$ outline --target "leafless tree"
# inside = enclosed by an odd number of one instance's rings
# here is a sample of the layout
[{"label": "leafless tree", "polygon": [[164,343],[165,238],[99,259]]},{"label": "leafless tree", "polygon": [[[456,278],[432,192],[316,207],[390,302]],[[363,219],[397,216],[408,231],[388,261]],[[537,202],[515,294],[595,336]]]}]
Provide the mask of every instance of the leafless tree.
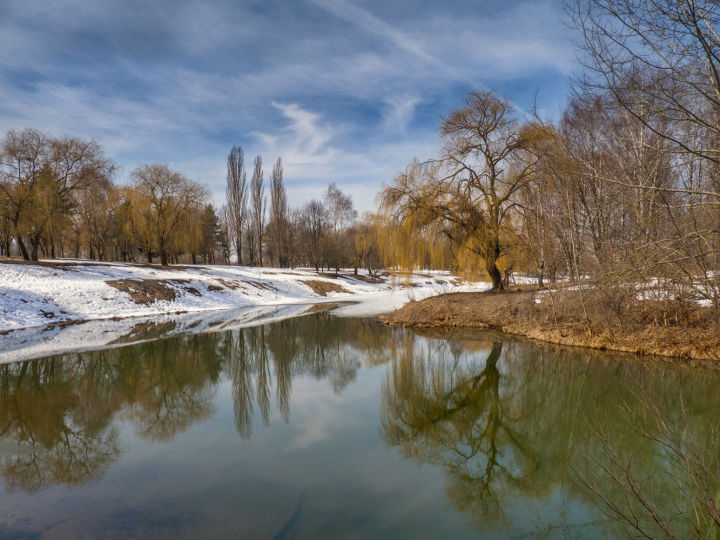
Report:
[{"label": "leafless tree", "polygon": [[231,240],[234,244],[238,260],[238,265],[242,265],[242,243],[247,211],[246,209],[247,189],[246,172],[244,166],[244,153],[241,147],[237,146],[233,146],[228,156],[227,163],[226,188],[227,210],[227,220],[228,230]]},{"label": "leafless tree", "polygon": [[262,164],[262,160],[261,156],[256,156],[254,164],[254,169],[250,187],[251,197],[251,219],[252,231],[250,235],[255,246],[256,251],[255,255],[260,266],[263,266],[263,243],[266,203],[264,193],[264,186]]},{"label": "leafless tree", "polygon": [[354,209],[351,197],[342,193],[335,183],[331,183],[324,194],[323,201],[326,212],[328,228],[327,257],[328,265],[335,268],[337,273],[340,267],[350,262],[354,249],[353,242],[348,233],[348,228],[357,217],[357,213]]},{"label": "leafless tree", "polygon": [[201,207],[207,198],[207,195],[202,187],[164,165],[155,164],[143,166],[133,171],[132,176],[135,187],[148,204],[143,210],[143,218],[149,235],[155,239],[157,248],[163,265],[167,265],[169,252],[172,243],[178,233],[178,226],[184,218],[187,211],[194,207]]},{"label": "leafless tree", "polygon": [[441,159],[413,165],[395,179],[394,183],[383,190],[381,197],[384,209],[401,222],[413,221],[420,227],[442,223],[442,232],[462,249],[470,250],[482,258],[496,291],[504,288],[502,276],[497,265],[499,258],[508,249],[503,244],[503,237],[509,216],[517,205],[517,192],[529,179],[533,164],[530,160],[520,163],[515,160],[524,143],[510,104],[489,91],[477,91],[469,94],[464,107],[453,112],[443,121],[442,132],[446,141]]},{"label": "leafless tree", "polygon": [[289,263],[289,228],[287,195],[283,181],[283,169],[281,160],[279,157],[273,168],[271,179],[271,202],[269,230],[271,238],[271,250],[275,259],[280,267],[286,267]]},{"label": "leafless tree", "polygon": [[304,206],[301,219],[303,242],[306,248],[306,258],[318,272],[322,263],[322,254],[324,246],[326,231],[327,212],[322,203],[316,200],[312,200]]}]

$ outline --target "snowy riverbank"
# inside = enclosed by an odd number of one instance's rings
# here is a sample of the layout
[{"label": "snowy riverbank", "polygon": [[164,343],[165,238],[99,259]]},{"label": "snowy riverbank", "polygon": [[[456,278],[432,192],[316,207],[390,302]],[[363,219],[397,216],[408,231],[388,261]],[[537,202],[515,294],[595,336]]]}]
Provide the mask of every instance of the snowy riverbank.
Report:
[{"label": "snowy riverbank", "polygon": [[206,265],[161,267],[157,266],[81,261],[53,260],[35,264],[3,261],[0,265],[0,363],[72,350],[80,350],[159,337],[159,330],[164,323],[165,334],[243,326],[307,313],[311,304],[323,303],[356,302],[342,307],[337,313],[356,316],[380,314],[397,308],[409,301],[445,292],[486,289],[489,284],[464,282],[445,272],[425,272],[406,277],[384,275],[379,279],[368,279],[366,275],[355,276],[350,272],[341,272],[337,278],[330,274],[318,274],[308,269],[277,269]]}]

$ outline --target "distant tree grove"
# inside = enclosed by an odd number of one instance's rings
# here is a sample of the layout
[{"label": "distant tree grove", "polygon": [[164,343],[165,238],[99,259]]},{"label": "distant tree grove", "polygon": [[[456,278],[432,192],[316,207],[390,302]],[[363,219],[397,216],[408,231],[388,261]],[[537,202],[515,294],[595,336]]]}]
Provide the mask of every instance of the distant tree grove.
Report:
[{"label": "distant tree grove", "polygon": [[281,158],[275,162],[269,180],[269,201],[266,192],[262,158],[257,156],[248,182],[243,149],[237,146],[232,148],[227,158],[226,203],[220,209],[211,204],[209,194],[204,187],[162,164],[141,165],[132,172],[128,184],[116,184],[113,180],[115,166],[97,143],[77,138],[56,138],[32,129],[8,131],[0,146],[0,256],[20,256],[26,260],[66,257],[167,264],[176,263],[212,263],[314,267],[317,271],[366,268],[371,274],[380,268],[375,217],[368,214],[359,221],[351,199],[332,182],[321,200],[313,200],[295,210],[288,205]]}]

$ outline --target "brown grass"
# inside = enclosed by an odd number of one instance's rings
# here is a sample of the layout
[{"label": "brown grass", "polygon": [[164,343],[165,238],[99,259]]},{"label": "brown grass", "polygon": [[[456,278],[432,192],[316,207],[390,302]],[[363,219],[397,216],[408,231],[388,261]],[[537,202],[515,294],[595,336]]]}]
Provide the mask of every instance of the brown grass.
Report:
[{"label": "brown grass", "polygon": [[225,287],[232,290],[243,289],[245,288],[242,282],[235,280],[228,280],[221,278],[217,278],[215,279]]},{"label": "brown grass", "polygon": [[[559,344],[628,352],[639,354],[650,354],[698,360],[717,364],[720,360],[720,322],[711,308],[627,299],[618,303],[616,309],[607,308],[613,301],[612,294],[605,291],[593,290],[577,291],[565,290],[539,295],[537,290],[516,289],[503,293],[450,293],[411,303],[394,312],[380,317],[384,324],[420,328],[449,327],[490,329]],[[539,304],[535,298],[543,299]]]},{"label": "brown grass", "polygon": [[351,291],[347,290],[341,284],[326,281],[316,280],[299,280],[303,283],[308,286],[317,294],[323,296],[327,296],[328,293],[333,292],[341,293],[352,294]]},{"label": "brown grass", "polygon": [[122,279],[118,280],[109,280],[104,282],[121,291],[128,293],[136,304],[140,304],[149,305],[159,300],[166,300],[170,301],[175,300],[177,296],[176,291],[171,285],[172,281],[164,280],[136,279]]},{"label": "brown grass", "polygon": [[386,281],[380,278],[371,277],[367,275],[353,274],[352,275],[348,274],[349,275],[341,275],[340,277],[356,279],[357,280],[373,284],[383,283]]}]

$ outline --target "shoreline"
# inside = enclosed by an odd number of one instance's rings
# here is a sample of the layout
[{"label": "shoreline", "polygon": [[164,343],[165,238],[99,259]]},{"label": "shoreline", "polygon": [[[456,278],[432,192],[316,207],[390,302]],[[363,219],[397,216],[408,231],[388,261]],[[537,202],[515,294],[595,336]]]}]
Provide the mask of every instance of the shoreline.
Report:
[{"label": "shoreline", "polygon": [[501,293],[489,292],[452,292],[409,303],[393,312],[381,315],[380,319],[385,325],[422,329],[436,328],[441,329],[496,330],[507,334],[558,345],[641,355],[651,355],[697,364],[720,366],[720,334],[716,326],[702,326],[694,327],[637,325],[629,324],[623,328],[607,328],[578,321],[578,317],[552,315],[547,302],[538,301],[539,290],[525,290],[519,289]]},{"label": "shoreline", "polygon": [[395,309],[409,300],[452,291],[480,289],[488,284],[462,282],[450,273],[439,271],[416,273],[406,278],[388,274],[371,278],[363,273],[356,275],[352,269],[344,269],[337,275],[301,268],[290,269],[228,266],[221,265],[171,266],[75,260],[46,260],[31,263],[0,258],[0,332],[7,334],[16,330],[56,325],[70,325],[86,321],[235,309],[259,306],[351,301],[383,297],[387,302],[387,310]]}]

